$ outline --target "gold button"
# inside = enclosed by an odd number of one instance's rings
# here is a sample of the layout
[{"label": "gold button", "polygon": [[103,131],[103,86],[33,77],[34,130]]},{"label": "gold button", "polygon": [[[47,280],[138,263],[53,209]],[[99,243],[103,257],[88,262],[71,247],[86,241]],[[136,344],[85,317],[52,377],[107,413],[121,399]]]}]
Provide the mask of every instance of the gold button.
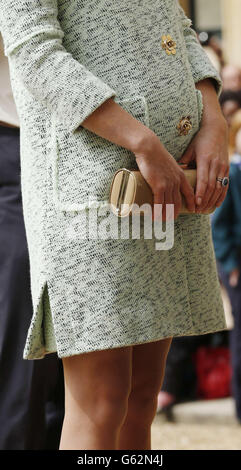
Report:
[{"label": "gold button", "polygon": [[188,134],[192,128],[192,123],[190,117],[191,116],[186,116],[188,117],[183,117],[178,124],[177,127],[180,136]]},{"label": "gold button", "polygon": [[176,43],[169,34],[167,35],[163,35],[162,38],[162,48],[166,50],[167,55],[175,55],[176,53]]}]

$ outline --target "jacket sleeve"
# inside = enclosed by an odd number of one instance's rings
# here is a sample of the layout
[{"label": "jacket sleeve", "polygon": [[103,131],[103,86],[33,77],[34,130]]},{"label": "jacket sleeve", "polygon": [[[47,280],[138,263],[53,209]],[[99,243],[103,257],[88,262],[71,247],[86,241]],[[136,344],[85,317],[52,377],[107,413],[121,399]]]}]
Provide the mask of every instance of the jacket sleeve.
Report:
[{"label": "jacket sleeve", "polygon": [[69,131],[74,132],[88,116],[106,100],[116,95],[115,91],[112,87],[83,66],[65,49],[62,43],[64,33],[58,20],[58,0],[0,0],[0,28],[4,42],[4,50],[15,70],[18,78],[30,94],[47,107],[54,117],[65,125]]},{"label": "jacket sleeve", "polygon": [[213,78],[215,86],[218,97],[220,96],[222,89],[222,81],[220,75],[216,69],[211,62],[208,56],[198,40],[196,33],[192,27],[191,29],[192,21],[186,15],[183,9],[180,5],[178,0],[176,0],[178,5],[178,10],[180,19],[181,27],[182,28],[188,55],[188,59],[191,67],[193,77],[195,83],[207,78]]}]

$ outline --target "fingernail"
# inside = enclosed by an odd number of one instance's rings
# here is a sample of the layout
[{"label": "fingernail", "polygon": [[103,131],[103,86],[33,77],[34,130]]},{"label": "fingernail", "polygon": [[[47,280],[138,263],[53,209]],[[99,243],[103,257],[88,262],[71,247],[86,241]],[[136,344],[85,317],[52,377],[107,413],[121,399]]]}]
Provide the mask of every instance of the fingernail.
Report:
[{"label": "fingernail", "polygon": [[202,201],[202,199],[203,198],[199,197],[197,199],[197,204],[200,205],[201,205]]}]

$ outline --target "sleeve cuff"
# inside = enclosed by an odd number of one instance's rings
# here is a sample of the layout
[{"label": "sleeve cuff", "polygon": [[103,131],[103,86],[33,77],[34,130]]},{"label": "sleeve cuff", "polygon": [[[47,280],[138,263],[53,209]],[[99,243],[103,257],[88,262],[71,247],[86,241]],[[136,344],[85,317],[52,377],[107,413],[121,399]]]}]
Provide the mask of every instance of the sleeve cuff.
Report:
[{"label": "sleeve cuff", "polygon": [[189,59],[192,71],[193,78],[195,83],[203,80],[209,78],[213,79],[215,86],[216,92],[219,99],[222,91],[222,81],[221,77],[219,73],[210,61],[208,56],[202,46],[198,46],[198,52],[194,46],[192,51],[192,47],[189,51]]},{"label": "sleeve cuff", "polygon": [[[81,99],[82,93],[80,97],[73,104],[73,114],[74,118],[69,120],[66,124],[70,132],[72,133],[76,132],[81,125],[84,120],[89,116],[100,106],[106,101],[110,98],[116,96],[115,90],[111,88],[106,84],[102,82],[102,86],[97,86],[101,83],[98,79],[98,85],[92,88],[92,93],[90,89],[88,90],[89,96],[88,100],[83,103]],[[84,104],[88,102],[88,107]],[[91,94],[93,98],[91,99]]]},{"label": "sleeve cuff", "polygon": [[213,81],[218,98],[220,97],[222,90],[222,81],[220,77],[215,73],[211,72],[207,72],[204,74],[203,72],[201,73],[194,72],[193,74],[194,80],[195,83],[199,83],[198,82],[208,78],[212,79]]}]

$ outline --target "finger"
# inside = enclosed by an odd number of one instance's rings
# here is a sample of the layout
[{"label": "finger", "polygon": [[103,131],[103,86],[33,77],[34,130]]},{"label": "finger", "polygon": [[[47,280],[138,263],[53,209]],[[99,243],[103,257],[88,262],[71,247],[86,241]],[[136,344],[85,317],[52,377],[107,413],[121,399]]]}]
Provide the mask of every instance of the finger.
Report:
[{"label": "finger", "polygon": [[207,190],[208,183],[209,179],[209,168],[210,164],[209,160],[203,160],[198,163],[197,168],[197,180],[195,196],[195,201],[197,205],[197,206],[201,206],[204,197]]},{"label": "finger", "polygon": [[203,211],[208,208],[211,207],[211,202],[215,197],[216,199],[215,200],[220,196],[222,188],[221,183],[217,183],[217,175],[221,175],[221,166],[219,160],[215,158],[211,160],[209,168],[208,179],[207,189],[203,197],[201,205],[198,207],[198,211]]},{"label": "finger", "polygon": [[218,199],[219,199],[222,194],[223,196],[224,189],[219,182],[218,188],[215,191],[212,197],[208,202],[208,203],[204,208],[203,210],[206,211],[216,206],[216,203]]},{"label": "finger", "polygon": [[229,185],[228,185],[224,187],[220,181],[217,181],[217,177],[219,177],[223,178],[229,174],[229,167],[227,168],[226,164],[224,164],[220,166],[216,176],[216,181],[215,190],[206,207],[204,207],[204,211],[212,208],[216,206],[217,202],[221,197],[222,201],[225,199]]},{"label": "finger", "polygon": [[162,208],[162,220],[165,221],[165,202],[166,204],[165,198],[165,194],[164,192],[164,196]]},{"label": "finger", "polygon": [[220,207],[224,200],[225,200],[227,193],[228,189],[229,188],[225,189],[227,188],[224,188],[222,195],[218,198],[215,204],[216,207]]},{"label": "finger", "polygon": [[[221,206],[221,205],[226,197],[229,187],[229,183],[227,186],[223,187],[223,190],[221,194],[218,199],[217,199],[215,204],[217,208],[218,207]],[[228,176],[229,174],[229,169],[228,169],[225,176]]]},{"label": "finger", "polygon": [[218,200],[221,198],[225,199],[228,187],[223,187],[221,183],[217,181],[217,188],[209,202],[207,208],[205,209],[210,209],[216,206]]},{"label": "finger", "polygon": [[154,193],[153,203],[153,210],[152,219],[153,221],[161,219],[162,215],[164,200],[164,191],[159,190],[158,192]]},{"label": "finger", "polygon": [[171,188],[167,188],[164,194],[163,214],[163,220],[166,221],[167,221],[167,209],[166,205],[169,204],[174,204],[173,197],[173,189]]},{"label": "finger", "polygon": [[186,202],[186,205],[189,211],[194,213],[195,211],[195,197],[193,188],[187,180],[184,173],[182,180],[180,188],[181,193],[183,194]]},{"label": "finger", "polygon": [[180,191],[180,188],[177,186],[175,186],[173,192],[174,210],[174,218],[175,220],[178,216],[180,212],[182,204],[182,199]]}]

